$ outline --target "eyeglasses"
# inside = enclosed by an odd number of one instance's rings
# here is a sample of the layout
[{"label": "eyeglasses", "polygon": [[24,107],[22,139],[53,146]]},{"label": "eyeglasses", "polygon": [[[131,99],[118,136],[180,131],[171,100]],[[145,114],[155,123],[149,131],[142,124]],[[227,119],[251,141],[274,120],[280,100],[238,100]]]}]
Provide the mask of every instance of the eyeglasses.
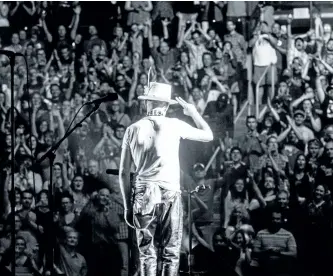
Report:
[{"label": "eyeglasses", "polygon": [[94,74],[96,72],[94,71],[88,71],[89,74]]}]

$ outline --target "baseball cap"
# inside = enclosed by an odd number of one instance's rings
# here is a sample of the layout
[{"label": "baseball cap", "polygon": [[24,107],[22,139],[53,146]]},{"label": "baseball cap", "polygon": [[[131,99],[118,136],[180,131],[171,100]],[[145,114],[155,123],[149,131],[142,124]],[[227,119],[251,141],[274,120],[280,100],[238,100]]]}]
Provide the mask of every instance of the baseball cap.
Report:
[{"label": "baseball cap", "polygon": [[204,170],[205,168],[205,166],[201,163],[196,163],[195,165],[194,163],[193,170],[195,171],[200,170]]},{"label": "baseball cap", "polygon": [[217,99],[216,101],[223,102],[228,102],[228,95],[225,93],[221,93]]},{"label": "baseball cap", "polygon": [[304,117],[305,117],[305,113],[301,110],[296,110],[294,113],[294,118],[296,115],[300,115]]},{"label": "baseball cap", "polygon": [[326,89],[327,94],[330,90],[333,90],[333,85],[331,85],[333,84],[329,85]]}]

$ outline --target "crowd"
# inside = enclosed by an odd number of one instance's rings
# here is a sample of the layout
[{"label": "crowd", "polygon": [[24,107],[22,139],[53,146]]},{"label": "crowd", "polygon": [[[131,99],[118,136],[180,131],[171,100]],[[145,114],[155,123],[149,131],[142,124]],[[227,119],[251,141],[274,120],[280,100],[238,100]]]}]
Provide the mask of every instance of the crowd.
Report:
[{"label": "crowd", "polygon": [[[16,57],[14,72],[14,91],[11,91],[10,61],[6,56],[0,56],[0,137],[1,141],[0,156],[0,275],[10,275],[14,262],[16,275],[48,275],[52,268],[59,275],[75,276],[138,275],[134,235],[123,219],[123,206],[117,175],[106,175],[106,169],[118,169],[123,136],[127,127],[145,115],[144,106],[137,98],[144,93],[148,80],[172,84],[174,97],[179,96],[196,106],[214,131],[213,143],[181,142],[182,181],[184,205],[184,223],[180,274],[188,271],[190,265],[195,274],[239,276],[256,275],[310,275],[321,276],[328,275],[332,256],[332,223],[333,137],[333,33],[330,25],[324,24],[318,14],[314,15],[314,28],[301,35],[292,34],[292,17],[282,26],[273,20],[274,9],[269,3],[213,1],[175,2],[162,1],[131,2],[68,2],[0,1],[0,48],[24,54],[29,68],[22,57]],[[118,94],[118,100],[105,103],[58,148],[53,169],[48,158],[37,165],[31,165],[41,157],[72,127],[90,111],[91,105],[81,107],[84,103],[104,96],[110,92]],[[234,132],[234,120],[250,89],[247,78],[249,70],[252,76],[251,85],[259,87],[257,97],[260,110],[258,117],[253,114],[247,116],[243,134]],[[10,102],[13,95],[15,104],[15,155],[11,156],[11,138]],[[189,121],[178,104],[169,107],[168,116]],[[249,10],[260,9],[258,20],[249,20]],[[220,148],[209,168],[205,166],[218,147]],[[10,161],[14,157],[16,170],[11,172]],[[268,65],[267,75],[259,82]],[[50,183],[51,168],[54,182]],[[10,182],[14,173],[14,185]]]}]

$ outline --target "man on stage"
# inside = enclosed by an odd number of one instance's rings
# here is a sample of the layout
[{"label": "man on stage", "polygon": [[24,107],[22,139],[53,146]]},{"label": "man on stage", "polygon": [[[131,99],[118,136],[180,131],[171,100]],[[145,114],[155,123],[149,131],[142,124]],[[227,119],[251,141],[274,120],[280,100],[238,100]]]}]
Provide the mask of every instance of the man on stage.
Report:
[{"label": "man on stage", "polygon": [[[140,276],[156,276],[159,265],[161,262],[162,276],[176,276],[178,272],[183,223],[183,212],[180,191],[180,180],[179,147],[180,138],[206,142],[213,141],[212,131],[193,105],[186,102],[181,98],[171,99],[171,85],[153,82],[148,84],[144,95],[138,98],[144,101],[147,113],[145,117],[127,128],[123,141],[119,173],[119,180],[124,202],[125,218],[132,220],[136,233],[140,264]],[[184,122],[175,118],[169,118],[165,117],[167,111],[170,104],[177,104],[177,102],[184,108],[184,114],[192,118],[198,128],[195,128]],[[135,166],[134,193],[132,203],[131,196],[130,171],[133,162]],[[127,214],[133,203],[133,217],[129,218]]]}]

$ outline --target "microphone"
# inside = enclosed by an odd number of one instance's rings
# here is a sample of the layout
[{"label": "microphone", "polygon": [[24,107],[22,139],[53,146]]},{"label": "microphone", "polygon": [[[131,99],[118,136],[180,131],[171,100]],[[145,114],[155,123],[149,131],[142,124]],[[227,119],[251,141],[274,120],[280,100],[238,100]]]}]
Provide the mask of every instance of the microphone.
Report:
[{"label": "microphone", "polygon": [[12,57],[16,56],[20,56],[24,57],[25,56],[21,53],[15,53],[14,51],[6,50],[0,50],[0,55],[5,55],[11,58]]},{"label": "microphone", "polygon": [[118,95],[115,93],[108,93],[107,95],[98,99],[93,100],[86,103],[84,104],[86,105],[95,104],[93,105],[98,105],[104,102],[109,102],[116,101],[118,99]]},{"label": "microphone", "polygon": [[113,169],[107,169],[106,172],[106,174],[115,175],[119,175],[119,170]]},{"label": "microphone", "polygon": [[[112,175],[116,175],[119,176],[119,170],[115,169],[106,169],[106,174]],[[130,176],[133,177],[135,176],[135,173],[131,172],[130,171]]]},{"label": "microphone", "polygon": [[9,57],[12,57],[16,55],[16,53],[12,51],[8,50],[0,50],[0,55],[5,55]]}]

